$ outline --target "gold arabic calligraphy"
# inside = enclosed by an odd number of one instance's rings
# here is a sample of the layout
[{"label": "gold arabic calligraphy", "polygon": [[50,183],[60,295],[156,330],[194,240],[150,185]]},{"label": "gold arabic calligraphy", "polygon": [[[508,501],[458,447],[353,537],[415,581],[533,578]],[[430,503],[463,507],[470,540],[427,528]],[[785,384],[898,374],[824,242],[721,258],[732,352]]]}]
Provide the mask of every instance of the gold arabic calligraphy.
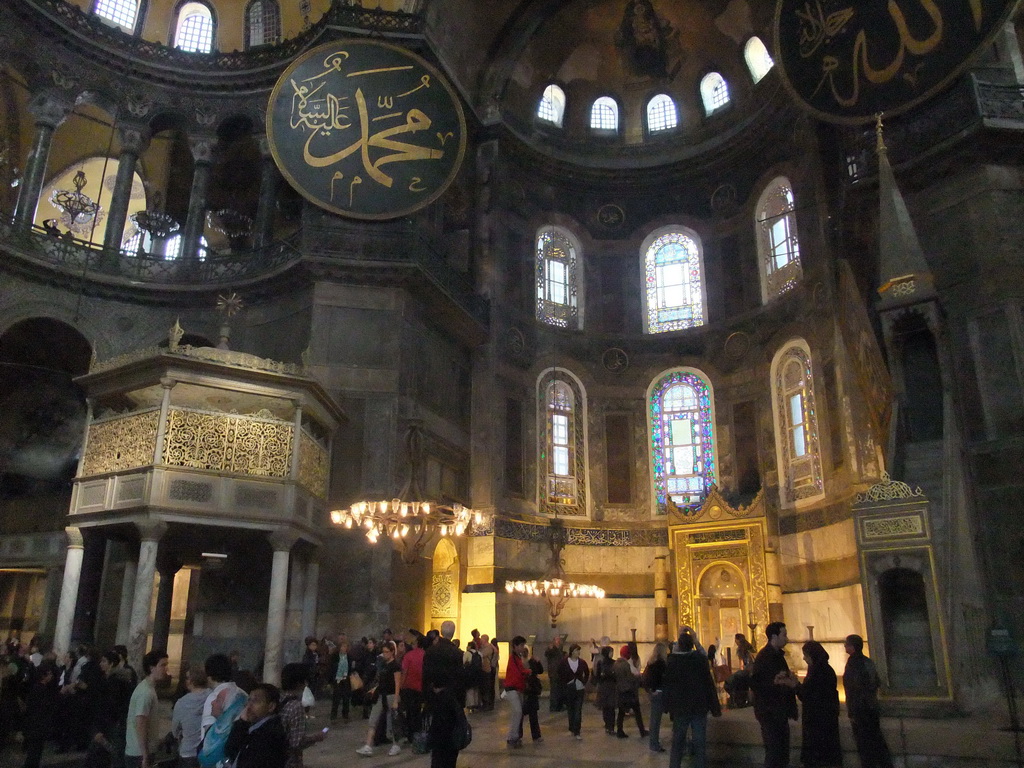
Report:
[{"label": "gold arabic calligraphy", "polygon": [[[827,82],[835,101],[843,107],[853,107],[859,102],[863,82],[880,85],[890,82],[899,75],[912,86],[916,86],[919,62],[913,68],[905,67],[907,54],[920,57],[930,53],[942,42],[945,24],[942,12],[934,0],[908,0],[918,3],[929,19],[931,33],[919,38],[911,32],[903,9],[897,0],[888,0],[887,11],[894,25],[898,39],[898,46],[890,61],[881,67],[875,66],[881,44],[869,48],[868,29],[862,28],[856,33],[848,65],[844,68],[838,56],[821,52],[821,78],[812,96],[816,95]],[[799,55],[803,58],[812,57],[836,38],[847,34],[847,28],[855,19],[857,12],[853,6],[827,13],[821,0],[811,0],[794,11],[799,24]],[[976,31],[980,29],[983,15],[982,0],[967,0]],[[837,76],[849,72],[849,86],[843,89],[836,83]]]},{"label": "gold arabic calligraphy", "polygon": [[[303,148],[303,160],[311,168],[325,168],[336,165],[359,152],[362,169],[369,178],[387,188],[393,187],[393,177],[380,168],[389,164],[421,160],[437,160],[444,157],[444,143],[452,134],[434,133],[440,146],[426,146],[398,140],[399,136],[421,134],[428,137],[433,121],[423,110],[413,107],[371,117],[363,85],[357,86],[352,97],[328,92],[329,81],[315,82],[332,73],[344,74],[346,78],[365,78],[384,73],[412,70],[410,65],[376,68],[344,73],[344,65],[349,56],[347,51],[335,51],[323,60],[324,71],[301,80],[291,79],[292,97],[290,128],[309,132]],[[345,131],[358,124],[358,137],[345,147],[327,154],[317,154],[318,140],[331,136],[333,131]],[[377,95],[376,108],[392,110],[397,103],[422,89],[431,87],[431,75],[424,74],[416,86],[398,95]],[[349,184],[349,206],[353,203],[355,187],[363,183],[363,178],[355,174]],[[330,179],[330,195],[333,202],[336,182],[345,179],[344,173],[338,169]],[[413,177],[408,186],[410,192],[426,192],[421,178]],[[371,125],[380,122],[387,123],[396,119],[402,122],[371,132]]]}]

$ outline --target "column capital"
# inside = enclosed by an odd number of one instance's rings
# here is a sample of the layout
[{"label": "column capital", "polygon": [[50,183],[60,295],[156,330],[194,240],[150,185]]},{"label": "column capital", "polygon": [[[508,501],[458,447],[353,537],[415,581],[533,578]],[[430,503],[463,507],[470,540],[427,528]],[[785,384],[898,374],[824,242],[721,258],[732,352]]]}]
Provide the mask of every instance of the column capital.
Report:
[{"label": "column capital", "polygon": [[216,141],[216,137],[200,136],[195,136],[188,139],[190,148],[194,161],[199,164],[204,164],[208,165],[213,163],[213,157]]},{"label": "column capital", "polygon": [[274,161],[269,138],[265,133],[257,138],[260,153],[263,160],[273,163]]},{"label": "column capital", "polygon": [[147,148],[151,137],[151,133],[147,126],[139,125],[123,125],[118,127],[117,132],[117,136],[120,143],[120,150],[122,154],[126,153],[130,153],[137,156],[141,155]]},{"label": "column capital", "polygon": [[73,108],[67,101],[51,93],[43,92],[35,96],[28,105],[28,109],[35,119],[37,125],[45,125],[55,130],[66,118]]},{"label": "column capital", "polygon": [[165,522],[158,520],[148,520],[135,523],[142,541],[151,541],[155,542],[159,541],[169,528]]},{"label": "column capital", "polygon": [[68,539],[68,548],[84,549],[84,538],[80,528],[73,526],[65,527],[65,533]]},{"label": "column capital", "polygon": [[272,547],[275,552],[290,552],[294,544],[300,537],[296,531],[286,528],[280,528],[273,531],[268,534],[268,539]]}]

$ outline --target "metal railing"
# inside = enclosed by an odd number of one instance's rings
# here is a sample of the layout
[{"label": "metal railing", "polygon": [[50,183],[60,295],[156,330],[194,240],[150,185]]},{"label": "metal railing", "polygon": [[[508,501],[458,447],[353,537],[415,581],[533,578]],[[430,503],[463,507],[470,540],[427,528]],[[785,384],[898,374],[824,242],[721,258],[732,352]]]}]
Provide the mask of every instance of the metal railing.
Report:
[{"label": "metal railing", "polygon": [[10,255],[26,262],[51,268],[82,278],[109,278],[154,285],[194,286],[235,284],[267,276],[301,260],[301,254],[290,239],[276,241],[258,251],[222,253],[208,251],[203,258],[187,258],[183,256],[173,259],[151,253],[133,253],[94,246],[85,241],[50,234],[37,227],[27,230],[12,224],[9,218],[0,222],[0,245]]}]

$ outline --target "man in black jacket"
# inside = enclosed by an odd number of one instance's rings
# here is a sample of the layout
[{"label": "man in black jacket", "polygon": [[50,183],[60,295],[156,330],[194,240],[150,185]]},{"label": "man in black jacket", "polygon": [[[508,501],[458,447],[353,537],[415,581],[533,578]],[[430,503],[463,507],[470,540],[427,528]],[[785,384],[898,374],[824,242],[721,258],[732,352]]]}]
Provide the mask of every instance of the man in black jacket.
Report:
[{"label": "man in black jacket", "polygon": [[280,692],[275,686],[268,684],[258,684],[252,689],[244,712],[233,725],[225,747],[225,755],[235,768],[284,768],[288,758],[288,744],[283,725],[277,713],[277,709],[280,699]]},{"label": "man in black jacket", "polygon": [[863,638],[853,633],[845,639],[845,649],[849,657],[845,668],[843,680],[848,714],[861,763],[864,768],[892,768],[893,764],[889,750],[880,726],[880,714],[877,693],[880,683],[876,668],[872,661],[863,654]]},{"label": "man in black jacket", "polygon": [[669,758],[669,768],[680,768],[685,749],[687,732],[692,730],[693,768],[706,768],[706,733],[708,712],[714,717],[721,717],[721,707],[707,657],[695,649],[695,640],[693,635],[684,630],[678,638],[678,650],[668,655],[661,685],[664,710],[670,713],[673,721],[672,742]]},{"label": "man in black jacket", "polygon": [[790,737],[788,720],[797,720],[797,707],[794,689],[779,682],[790,677],[790,671],[783,650],[788,641],[786,626],[781,622],[772,622],[766,628],[767,643],[756,656],[751,675],[750,686],[754,694],[754,713],[760,725],[765,749],[765,759],[764,768],[788,768],[790,756]]},{"label": "man in black jacket", "polygon": [[463,653],[452,642],[455,630],[455,622],[445,620],[440,627],[440,634],[435,643],[425,650],[423,666],[423,693],[431,692],[427,696],[427,705],[430,706],[434,687],[448,687],[462,706],[465,706],[465,687],[463,683]]}]

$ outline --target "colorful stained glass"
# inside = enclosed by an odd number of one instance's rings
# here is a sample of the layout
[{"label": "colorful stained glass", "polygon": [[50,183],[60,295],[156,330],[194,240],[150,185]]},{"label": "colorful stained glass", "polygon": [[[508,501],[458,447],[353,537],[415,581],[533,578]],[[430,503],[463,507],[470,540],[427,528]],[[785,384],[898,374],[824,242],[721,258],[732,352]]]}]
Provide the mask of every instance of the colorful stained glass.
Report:
[{"label": "colorful stained glass", "polygon": [[536,291],[537,295],[536,312],[537,319],[549,324],[564,328],[579,329],[577,280],[578,276],[576,249],[566,234],[555,228],[547,227],[538,235],[536,258]]},{"label": "colorful stained glass", "polygon": [[776,362],[775,377],[778,428],[784,433],[777,436],[782,450],[781,482],[785,499],[791,503],[801,499],[817,496],[823,492],[823,485],[812,373],[811,358],[802,346],[792,346]]},{"label": "colorful stained glass", "polygon": [[716,477],[710,390],[705,380],[695,372],[675,371],[663,377],[653,390],[649,406],[651,410],[651,448],[656,509],[658,514],[666,514],[667,498],[671,498],[680,508],[695,508],[701,505]]},{"label": "colorful stained glass", "polygon": [[681,232],[670,232],[659,237],[651,244],[645,255],[645,270],[647,305],[647,329],[649,333],[677,330],[703,325],[704,321],[702,286],[702,271],[699,246],[693,237]]}]

